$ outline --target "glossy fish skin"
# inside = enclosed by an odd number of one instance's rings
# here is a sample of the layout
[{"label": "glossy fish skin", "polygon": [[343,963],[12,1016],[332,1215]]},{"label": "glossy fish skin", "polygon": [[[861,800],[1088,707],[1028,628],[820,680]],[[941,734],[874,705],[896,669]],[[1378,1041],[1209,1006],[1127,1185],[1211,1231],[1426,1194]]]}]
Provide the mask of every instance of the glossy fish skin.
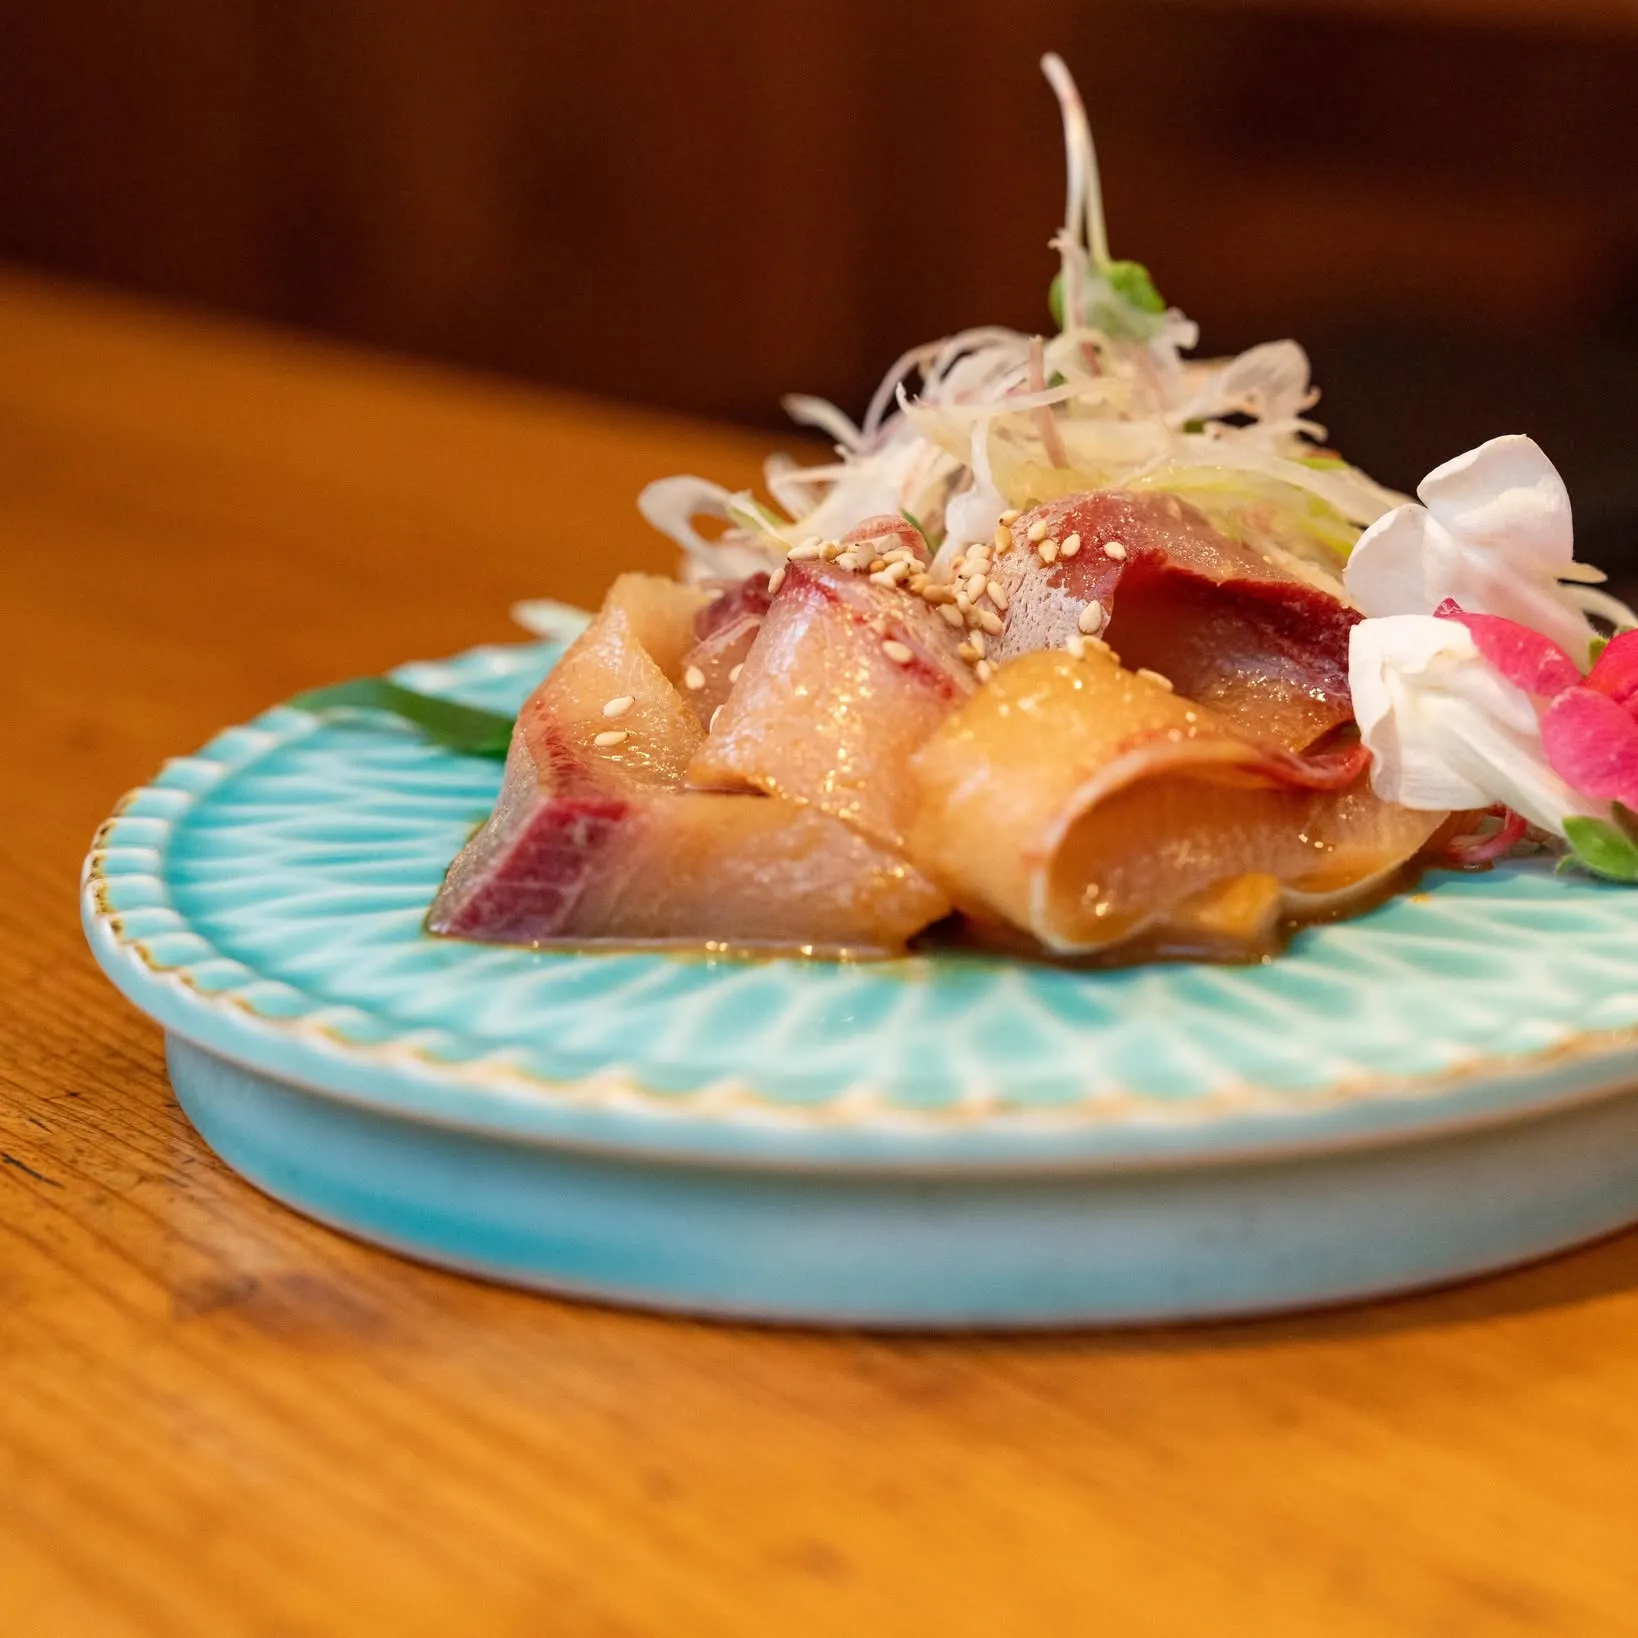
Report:
[{"label": "glossy fish skin", "polygon": [[1061,653],[1032,653],[1003,668],[912,760],[923,802],[911,838],[911,855],[968,913],[1024,928],[1048,950],[1067,955],[1097,953],[1139,938],[1211,943],[1216,954],[1261,954],[1278,920],[1333,913],[1375,890],[1423,846],[1445,817],[1395,808],[1374,798],[1361,776],[1338,790],[1338,758],[1302,759],[1248,741],[1220,716],[1122,668],[1109,654],[1093,650],[1083,660]]},{"label": "glossy fish skin", "polygon": [[[705,737],[696,713],[672,680],[695,647],[701,593],[657,576],[622,576],[601,612],[520,711],[501,792],[492,817],[452,865],[427,921],[432,932],[496,942],[573,946],[659,942],[888,955],[949,907],[943,896],[901,857],[814,811],[757,796],[720,796],[686,791],[681,775]],[[633,702],[611,719],[605,707],[628,698]]]},{"label": "glossy fish skin", "polygon": [[[1149,668],[1169,678],[1179,693],[1208,705],[1250,737],[1300,751],[1352,717],[1347,681],[1348,634],[1360,615],[1319,580],[1218,532],[1202,513],[1172,495],[1103,490],[1046,502],[1013,524],[1014,548],[995,557],[993,571],[1010,603],[992,653],[1001,662],[1038,649],[1060,648],[1079,628],[1083,609],[1096,600],[1108,622],[1098,632],[1132,669]],[[1039,524],[1054,547],[1054,562],[1046,563],[1027,535]],[[1065,559],[1062,545],[1078,536],[1079,550]]]}]

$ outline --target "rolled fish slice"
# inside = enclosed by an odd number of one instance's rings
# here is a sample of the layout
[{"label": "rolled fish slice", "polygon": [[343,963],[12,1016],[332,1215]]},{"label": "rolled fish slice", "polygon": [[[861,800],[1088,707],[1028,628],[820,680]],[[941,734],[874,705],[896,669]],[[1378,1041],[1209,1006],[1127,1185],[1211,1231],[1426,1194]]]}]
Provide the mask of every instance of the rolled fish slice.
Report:
[{"label": "rolled fish slice", "polygon": [[1217,714],[1123,668],[1109,653],[1092,648],[1085,658],[1040,651],[1006,665],[912,759],[922,804],[910,840],[910,856],[982,924],[1010,923],[1058,955],[1091,955],[1141,943],[1146,952],[1247,956],[1266,951],[1285,920],[1330,916],[1383,889],[1439,828],[1444,815],[1415,813],[1383,803],[1370,792],[1358,748],[1325,757],[1303,758],[1253,743]]},{"label": "rolled fish slice", "polygon": [[1200,511],[1171,495],[1103,490],[1050,501],[1021,516],[1013,526],[1014,547],[995,558],[992,572],[1009,600],[1002,631],[992,648],[1001,662],[1038,649],[1060,648],[1077,630],[1103,636],[1131,669],[1149,668],[1171,679],[1178,692],[1207,705],[1250,736],[1297,751],[1352,718],[1347,676],[1349,632],[1360,616],[1324,578],[1220,533]]},{"label": "rolled fish slice", "polygon": [[910,936],[948,911],[947,899],[899,855],[800,805],[749,795],[711,795],[685,790],[681,775],[705,738],[697,714],[673,682],[694,646],[703,593],[657,576],[629,575],[616,580],[601,612],[526,703],[518,719],[499,799],[489,821],[454,862],[428,916],[431,932],[488,941],[571,946],[664,944],[879,955],[899,951]]}]

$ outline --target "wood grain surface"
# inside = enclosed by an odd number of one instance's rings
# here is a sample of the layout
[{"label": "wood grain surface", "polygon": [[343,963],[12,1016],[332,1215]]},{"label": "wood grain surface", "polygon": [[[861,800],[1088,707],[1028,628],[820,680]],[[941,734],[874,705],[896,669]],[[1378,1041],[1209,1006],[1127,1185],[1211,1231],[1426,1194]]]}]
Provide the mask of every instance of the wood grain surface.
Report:
[{"label": "wood grain surface", "polygon": [[1603,1635],[1638,1631],[1638,1238],[1629,1235],[1533,1269],[1440,1294],[1320,1316],[1198,1329],[1032,1339],[891,1339],[744,1329],[628,1314],[498,1290],[409,1264],[297,1219],[227,1173],[192,1134],[168,1095],[158,1034],[100,979],[77,929],[75,875],[93,825],[161,760],[300,687],[507,635],[507,603],[527,593],[591,599],[615,568],[667,561],[630,506],[646,477],[681,468],[748,480],[760,449],[745,437],[192,320],[0,276],[0,1175],[0,1633],[24,1635],[690,1635],[931,1634]]}]

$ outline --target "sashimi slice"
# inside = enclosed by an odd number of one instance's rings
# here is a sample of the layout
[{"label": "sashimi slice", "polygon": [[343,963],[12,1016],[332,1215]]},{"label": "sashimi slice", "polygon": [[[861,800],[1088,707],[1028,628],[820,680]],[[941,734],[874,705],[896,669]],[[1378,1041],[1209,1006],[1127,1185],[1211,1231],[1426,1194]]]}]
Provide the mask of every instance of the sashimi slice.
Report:
[{"label": "sashimi slice", "polygon": [[754,795],[710,796],[683,790],[681,774],[705,736],[696,714],[671,680],[693,648],[701,594],[656,576],[624,576],[614,584],[601,612],[526,703],[517,723],[499,798],[491,818],[452,864],[427,920],[432,932],[494,942],[585,945],[657,942],[868,954],[893,953],[924,926],[948,912],[948,900],[896,853],[807,808]]},{"label": "sashimi slice", "polygon": [[435,932],[487,941],[552,946],[674,944],[732,950],[866,956],[899,954],[910,937],[948,912],[948,900],[901,857],[808,807],[758,796],[676,792],[632,798],[542,798],[525,809],[479,871],[445,888],[429,924]]},{"label": "sashimi slice", "polygon": [[[703,789],[759,791],[809,805],[892,847],[902,846],[916,801],[907,758],[974,689],[972,672],[956,652],[961,637],[921,598],[830,563],[800,559],[789,564],[739,678],[687,773],[690,785]],[[920,538],[908,525],[884,519],[872,540]]]},{"label": "sashimi slice", "polygon": [[1394,808],[1373,796],[1356,759],[1308,758],[1272,751],[1245,738],[1223,717],[1123,668],[1107,653],[1091,649],[1084,658],[1042,651],[1004,666],[912,759],[922,800],[909,854],[968,914],[1011,922],[1057,954],[1093,954],[1130,944],[1226,955],[1261,954],[1283,921],[1334,914],[1376,893],[1428,841],[1446,816]]},{"label": "sashimi slice", "polygon": [[1131,669],[1148,668],[1168,678],[1179,693],[1209,706],[1248,736],[1299,751],[1352,717],[1347,681],[1349,631],[1360,615],[1322,581],[1221,533],[1197,509],[1170,495],[1106,491],[1054,499],[1019,518],[1012,528],[1016,545],[995,557],[990,572],[1002,587],[1008,603],[991,655],[1001,662],[1038,649],[1061,648],[1077,630],[1103,637]]}]

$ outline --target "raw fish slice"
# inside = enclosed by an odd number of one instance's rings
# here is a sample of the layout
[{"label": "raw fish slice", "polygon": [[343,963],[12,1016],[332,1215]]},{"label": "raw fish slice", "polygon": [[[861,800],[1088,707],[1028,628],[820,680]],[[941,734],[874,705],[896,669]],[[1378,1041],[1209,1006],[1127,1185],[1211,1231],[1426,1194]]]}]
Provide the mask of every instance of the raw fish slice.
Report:
[{"label": "raw fish slice", "polygon": [[445,888],[429,924],[434,932],[493,942],[575,946],[660,943],[822,954],[887,955],[900,953],[910,937],[948,912],[948,900],[904,859],[808,807],[759,796],[680,792],[623,798],[540,798],[509,831],[504,849],[492,849],[482,874]]},{"label": "raw fish slice", "polygon": [[[1313,743],[1352,716],[1347,683],[1348,633],[1360,616],[1322,582],[1219,533],[1199,511],[1172,496],[1111,491],[1078,495],[1046,503],[1016,520],[1016,547],[995,557],[992,572],[1008,596],[1003,630],[991,650],[1000,661],[1043,648],[1061,648],[1070,636],[1090,623],[1130,668],[1149,668],[1170,679],[1179,693],[1213,708],[1247,735],[1297,750]],[[1055,562],[1045,564],[1027,536],[1037,524],[1058,547]],[[1095,600],[1108,623],[1100,629],[1082,613]],[[1077,537],[1080,548],[1065,559],[1062,544]]]},{"label": "raw fish slice", "polygon": [[[628,573],[616,579],[597,618],[571,646],[518,714],[506,786],[512,787],[511,761],[521,757],[556,794],[624,795],[645,788],[674,788],[704,738],[700,723],[672,681],[694,641],[694,618],[705,599],[699,591],[662,577]],[[605,714],[611,701],[633,701],[617,718]],[[619,741],[599,746],[598,737],[622,733]]]},{"label": "raw fish slice", "polygon": [[[900,857],[812,810],[755,796],[708,796],[681,790],[681,772],[705,737],[693,710],[667,677],[693,646],[701,595],[666,579],[624,575],[613,587],[602,611],[526,703],[518,718],[499,799],[488,822],[451,866],[427,921],[432,932],[495,942],[551,943],[668,942],[887,954],[948,909],[947,899]],[[611,719],[604,707],[628,698],[633,702]]]},{"label": "raw fish slice", "polygon": [[1001,669],[912,759],[923,803],[911,837],[910,857],[948,890],[959,908],[989,920],[1004,918],[1059,954],[1097,953],[1138,939],[1223,954],[1260,954],[1282,918],[1328,915],[1376,891],[1427,842],[1446,816],[1412,812],[1379,802],[1368,789],[1357,752],[1306,759],[1245,740],[1225,718],[1119,666],[1109,654],[1093,650],[1082,660],[1058,652],[1028,655]]},{"label": "raw fish slice", "polygon": [[[973,690],[972,673],[956,651],[960,637],[922,599],[827,562],[792,560],[737,682],[688,772],[689,784],[707,789],[756,790],[811,805],[892,846],[902,846],[916,803],[907,758]],[[871,520],[869,541],[920,546],[920,535],[898,519]]]},{"label": "raw fish slice", "polygon": [[718,708],[725,703],[736,681],[735,670],[747,660],[764,621],[762,614],[743,614],[724,625],[717,625],[685,655],[683,671],[683,692],[703,728],[709,725]]}]

